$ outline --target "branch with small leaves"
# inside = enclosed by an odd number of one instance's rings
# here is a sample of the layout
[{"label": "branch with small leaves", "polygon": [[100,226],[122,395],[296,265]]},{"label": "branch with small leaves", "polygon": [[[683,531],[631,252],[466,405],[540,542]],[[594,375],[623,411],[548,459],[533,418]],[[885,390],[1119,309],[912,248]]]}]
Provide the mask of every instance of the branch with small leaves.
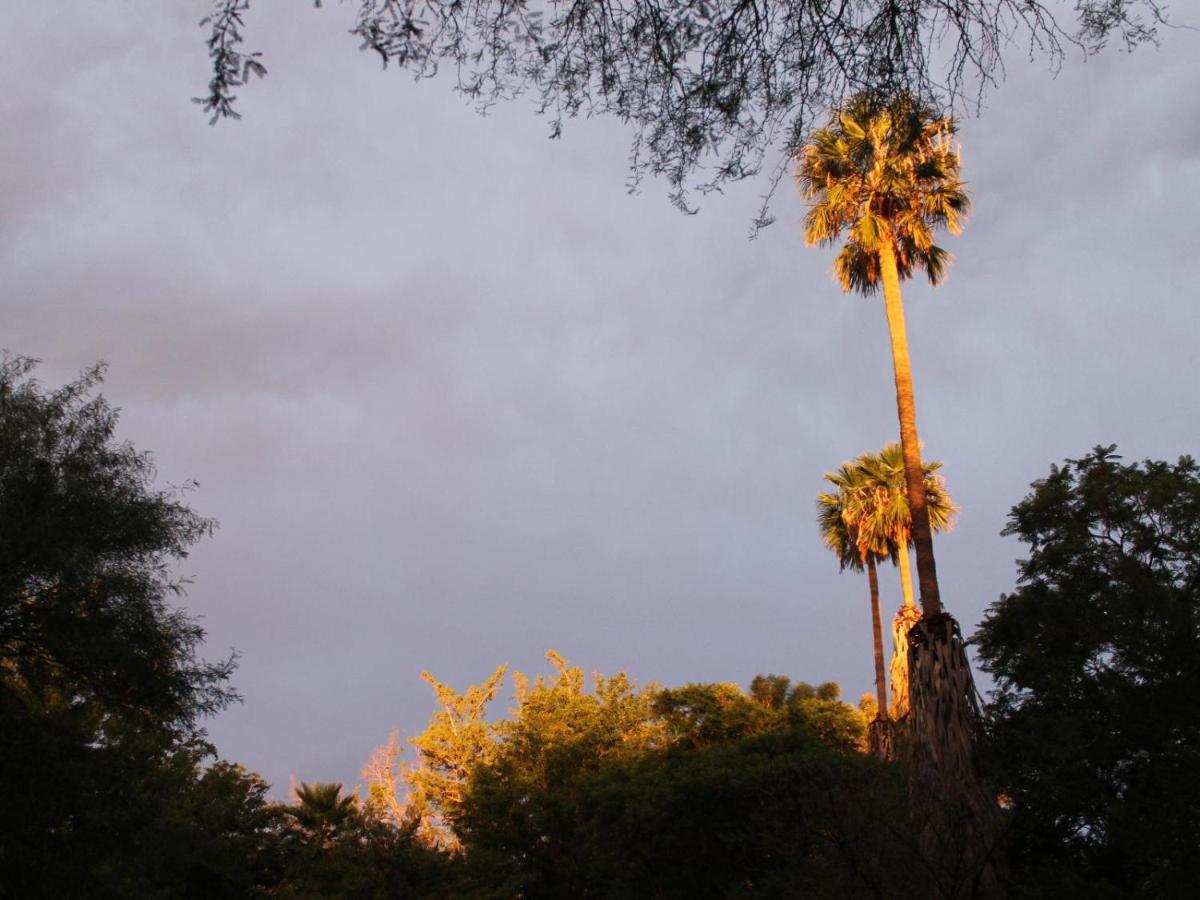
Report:
[{"label": "branch with small leaves", "polygon": [[[423,80],[450,69],[456,88],[482,111],[501,100],[527,95],[550,121],[550,136],[560,136],[565,118],[612,114],[633,130],[628,188],[635,191],[646,174],[667,179],[671,201],[683,211],[695,212],[690,198],[760,174],[769,154],[778,154],[755,228],[767,225],[769,199],[817,118],[852,94],[905,92],[946,108],[980,104],[985,91],[1004,77],[1003,50],[1019,43],[1057,69],[1071,47],[1087,56],[1117,38],[1129,49],[1156,39],[1156,28],[1168,24],[1162,0],[1073,0],[1074,29],[1060,24],[1053,13],[1065,0],[574,0],[550,0],[536,5],[520,0],[352,0],[359,7],[353,33],[363,49]],[[242,25],[250,0],[215,0],[215,12],[204,20],[213,70],[208,96],[195,99],[213,119],[237,118],[234,89],[267,72],[257,52],[242,52]]]}]

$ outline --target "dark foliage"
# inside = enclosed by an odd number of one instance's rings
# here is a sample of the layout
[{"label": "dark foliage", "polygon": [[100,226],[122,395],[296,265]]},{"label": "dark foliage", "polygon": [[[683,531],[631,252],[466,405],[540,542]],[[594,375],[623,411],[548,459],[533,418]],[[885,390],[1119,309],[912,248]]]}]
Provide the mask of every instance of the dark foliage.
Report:
[{"label": "dark foliage", "polygon": [[1192,896],[1195,848],[1200,846],[1200,470],[1192,459],[1124,465],[1113,447],[1099,447],[1086,457],[1056,466],[1012,512],[1006,532],[1029,544],[1029,557],[1021,562],[1018,590],[994,603],[974,640],[985,669],[997,678],[988,762],[999,789],[1010,798],[1013,860],[1030,896]]},{"label": "dark foliage", "polygon": [[[530,97],[558,135],[567,117],[612,114],[632,128],[631,184],[647,173],[667,178],[674,203],[687,209],[689,189],[706,192],[758,173],[771,148],[781,151],[767,197],[818,117],[850,95],[865,91],[893,94],[900,91],[946,103],[977,96],[1003,76],[1002,52],[1014,46],[1057,67],[1067,50],[1096,51],[1112,36],[1129,48],[1154,39],[1156,27],[1165,21],[1165,5],[1157,0],[879,0],[616,0],[553,0],[544,4],[490,0],[354,0],[359,12],[353,32],[363,48],[420,79],[448,69],[458,90],[481,108],[517,96]],[[258,53],[240,49],[249,0],[214,0],[208,43],[214,71],[207,95],[196,99],[213,118],[237,117],[234,92],[252,76],[266,74]]]},{"label": "dark foliage", "polygon": [[234,697],[226,683],[233,662],[206,663],[195,656],[204,632],[166,599],[179,589],[169,569],[213,525],[181,504],[175,492],[154,489],[151,459],[115,439],[116,413],[100,396],[91,396],[102,375],[97,367],[59,390],[46,391],[31,377],[32,361],[5,356],[0,362],[0,797],[0,895],[102,896],[121,893],[134,877],[131,851],[170,805],[171,786],[187,781],[205,752],[198,720],[226,705]]},{"label": "dark foliage", "polygon": [[259,892],[269,897],[332,900],[366,900],[370,898],[448,898],[451,859],[419,844],[412,829],[394,827],[362,810],[353,794],[343,794],[341,784],[301,784],[297,789],[297,804],[272,808],[283,824],[273,833],[265,855],[260,856]]}]

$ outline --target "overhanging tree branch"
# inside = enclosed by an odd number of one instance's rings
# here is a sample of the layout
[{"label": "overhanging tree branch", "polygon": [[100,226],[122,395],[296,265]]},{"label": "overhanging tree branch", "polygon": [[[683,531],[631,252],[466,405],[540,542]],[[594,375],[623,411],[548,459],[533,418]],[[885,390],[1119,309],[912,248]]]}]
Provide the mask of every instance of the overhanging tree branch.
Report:
[{"label": "overhanging tree branch", "polygon": [[[632,128],[630,189],[635,189],[646,174],[666,178],[674,204],[691,212],[688,198],[758,174],[769,152],[785,162],[795,154],[818,117],[850,95],[865,91],[906,92],[946,107],[979,103],[985,91],[1003,78],[1003,50],[1024,43],[1027,54],[1057,68],[1072,47],[1086,56],[1116,38],[1128,49],[1156,40],[1156,29],[1168,22],[1162,0],[548,0],[341,0],[359,6],[353,33],[363,48],[421,80],[451,69],[456,89],[480,109],[520,96],[532,97],[539,112],[550,115],[552,137],[560,134],[564,118],[612,114]],[[243,50],[242,28],[251,0],[214,0],[214,12],[204,20],[213,72],[207,96],[195,98],[212,119],[237,118],[235,91],[252,75],[266,75],[259,53]],[[772,163],[767,202],[784,169]]]}]

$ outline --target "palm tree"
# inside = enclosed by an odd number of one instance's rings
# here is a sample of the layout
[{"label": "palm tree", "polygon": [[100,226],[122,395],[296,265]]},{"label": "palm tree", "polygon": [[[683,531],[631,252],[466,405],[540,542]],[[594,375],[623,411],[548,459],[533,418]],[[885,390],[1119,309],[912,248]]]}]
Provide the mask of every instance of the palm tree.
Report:
[{"label": "palm tree", "polygon": [[[840,570],[867,571],[870,594],[876,695],[878,709],[875,722],[887,719],[886,690],[877,564],[881,560],[894,559],[896,547],[883,530],[873,526],[875,522],[865,508],[864,488],[870,488],[858,463],[850,462],[842,465],[836,472],[826,473],[825,479],[836,488],[836,492],[820,492],[817,497],[818,521],[823,543],[838,557]],[[872,736],[872,744],[881,755],[887,752]]]},{"label": "palm tree", "polygon": [[290,812],[299,825],[310,831],[327,837],[354,819],[357,814],[357,798],[354,794],[342,795],[343,786],[338,783],[313,783],[301,782],[294,790],[297,802]]},{"label": "palm tree", "polygon": [[[908,714],[909,704],[908,634],[920,617],[914,602],[908,556],[908,548],[911,538],[911,513],[907,495],[904,463],[900,445],[892,441],[875,454],[866,454],[857,460],[862,476],[861,493],[870,495],[870,506],[878,520],[875,527],[884,530],[896,546],[896,558],[900,568],[903,602],[892,622],[893,652],[890,668],[890,682],[892,695],[891,716],[897,720]],[[935,533],[951,530],[957,509],[952,502],[942,479],[937,473],[943,463],[923,460],[924,484],[931,528]]]},{"label": "palm tree", "polygon": [[970,205],[962,180],[953,119],[937,116],[930,106],[908,93],[887,97],[864,92],[849,100],[798,154],[797,181],[811,207],[804,222],[808,245],[834,244],[848,234],[833,269],[844,290],[871,295],[882,286],[890,336],[901,443],[922,614],[910,633],[911,707],[909,715],[910,796],[919,824],[919,840],[925,860],[943,859],[958,885],[964,873],[987,893],[1002,881],[1002,861],[995,856],[997,822],[994,800],[983,790],[973,758],[979,715],[974,685],[957,621],[942,612],[918,433],[900,283],[920,268],[934,285],[944,279],[950,256],[933,242],[934,229],[944,228],[957,235]]},{"label": "palm tree", "polygon": [[938,615],[941,610],[920,451],[900,283],[920,268],[935,285],[944,278],[950,255],[932,242],[934,230],[943,226],[957,235],[970,203],[959,175],[960,157],[952,139],[956,128],[951,117],[937,117],[932,108],[907,93],[888,99],[864,92],[847,102],[824,128],[817,130],[798,156],[797,182],[811,206],[805,220],[805,235],[808,245],[834,244],[847,231],[847,239],[834,264],[835,274],[844,290],[871,295],[882,286],[890,334],[901,441],[922,608],[926,618]]}]

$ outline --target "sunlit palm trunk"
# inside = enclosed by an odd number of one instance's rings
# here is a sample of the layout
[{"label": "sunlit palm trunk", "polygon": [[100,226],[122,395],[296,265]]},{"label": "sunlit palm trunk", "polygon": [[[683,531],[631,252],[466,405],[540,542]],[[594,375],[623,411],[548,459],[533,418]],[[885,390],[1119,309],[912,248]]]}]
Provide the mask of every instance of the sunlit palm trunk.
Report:
[{"label": "sunlit palm trunk", "polygon": [[907,715],[911,707],[911,675],[909,665],[909,635],[913,627],[921,619],[921,614],[915,605],[904,605],[897,612],[892,623],[893,651],[890,667],[890,685],[892,702],[890,708],[890,713],[893,718],[899,720]]},{"label": "sunlit palm trunk", "polygon": [[909,545],[907,540],[900,538],[898,542],[898,557],[904,607],[914,607],[915,603],[912,584],[911,567],[908,552]]},{"label": "sunlit palm trunk", "polygon": [[871,598],[871,612],[874,644],[875,680],[879,718],[887,718],[888,712],[883,652],[880,597],[876,565],[873,557],[868,556],[867,563],[868,575]]},{"label": "sunlit palm trunk", "polygon": [[892,349],[898,414],[907,488],[912,520],[912,539],[915,548],[921,607],[924,615],[930,617],[940,614],[941,607],[926,499],[919,440],[917,431],[915,406],[903,308],[896,261],[891,239],[885,237],[880,243],[880,265],[885,303]]},{"label": "sunlit palm trunk", "polygon": [[910,706],[910,699],[908,655],[908,633],[920,617],[914,601],[910,562],[908,556],[908,542],[902,539],[898,543],[898,556],[903,594],[903,604],[894,617],[892,624],[893,652],[890,665],[889,678],[891,695],[890,714],[895,720],[907,716]]}]

